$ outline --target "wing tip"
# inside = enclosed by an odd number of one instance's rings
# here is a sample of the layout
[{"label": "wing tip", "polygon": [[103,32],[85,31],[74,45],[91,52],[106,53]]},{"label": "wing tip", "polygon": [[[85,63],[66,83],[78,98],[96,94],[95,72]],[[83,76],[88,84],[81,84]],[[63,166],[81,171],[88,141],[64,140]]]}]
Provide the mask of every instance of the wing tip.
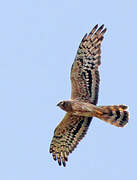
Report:
[{"label": "wing tip", "polygon": [[98,24],[96,24],[93,28],[93,29],[97,29],[98,28]]},{"label": "wing tip", "polygon": [[82,43],[83,42],[85,41],[87,37],[87,32],[82,39]]}]

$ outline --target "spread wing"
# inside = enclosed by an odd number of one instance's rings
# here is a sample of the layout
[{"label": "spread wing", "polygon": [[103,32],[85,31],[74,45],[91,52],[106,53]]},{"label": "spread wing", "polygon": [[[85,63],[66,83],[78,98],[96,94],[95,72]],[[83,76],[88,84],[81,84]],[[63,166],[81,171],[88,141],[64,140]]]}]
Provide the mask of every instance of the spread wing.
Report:
[{"label": "spread wing", "polygon": [[56,128],[54,132],[54,134],[50,147],[50,153],[52,153],[53,157],[54,160],[58,160],[59,165],[61,165],[62,162],[65,167],[66,165],[66,161],[68,160],[68,156],[76,147],[79,142],[84,136],[86,133],[92,119],[91,117],[85,117],[72,115],[71,113],[66,113],[65,117],[64,118]]},{"label": "spread wing", "polygon": [[93,104],[97,104],[99,87],[99,83],[100,79],[99,77],[98,66],[100,65],[101,53],[101,45],[103,38],[104,33],[106,32],[106,27],[104,30],[104,25],[102,25],[99,29],[97,24],[91,31],[88,36],[87,33],[82,40],[78,49],[77,54],[71,69],[71,82],[72,86],[71,99],[79,99],[88,100]]}]

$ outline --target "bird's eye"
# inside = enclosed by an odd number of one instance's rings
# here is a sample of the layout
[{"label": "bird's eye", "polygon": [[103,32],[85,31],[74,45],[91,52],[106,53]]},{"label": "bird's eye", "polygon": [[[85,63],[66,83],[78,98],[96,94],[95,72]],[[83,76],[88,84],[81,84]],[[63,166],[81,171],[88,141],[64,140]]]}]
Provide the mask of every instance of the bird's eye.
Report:
[{"label": "bird's eye", "polygon": [[64,101],[60,104],[63,106],[65,106],[65,102]]}]

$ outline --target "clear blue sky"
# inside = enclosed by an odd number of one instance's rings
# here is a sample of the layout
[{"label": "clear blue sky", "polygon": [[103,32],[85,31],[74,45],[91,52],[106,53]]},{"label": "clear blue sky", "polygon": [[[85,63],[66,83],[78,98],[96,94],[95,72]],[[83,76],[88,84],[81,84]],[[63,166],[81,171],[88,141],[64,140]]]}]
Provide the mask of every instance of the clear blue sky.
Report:
[{"label": "clear blue sky", "polygon": [[[6,0],[0,2],[0,179],[3,180],[66,180],[75,179],[84,180],[82,179],[104,180],[108,179],[115,180],[128,180],[137,178],[137,113],[137,0],[132,0],[128,1],[122,0],[117,0],[113,1],[107,0],[100,1],[82,0],[57,1],[35,0],[25,0],[21,1],[15,0]],[[70,98],[71,87],[69,75],[70,69],[80,42],[84,34],[90,31],[93,26],[98,23],[100,25],[104,23],[108,30],[103,41],[101,65],[100,70],[101,79],[99,99],[98,105],[117,104],[127,104],[130,108],[130,120],[128,126],[122,129],[110,125],[94,118],[86,136],[73,153],[69,157],[69,161],[66,168],[61,167],[54,161],[49,153],[49,147],[53,132],[56,126],[64,116],[64,112],[55,106],[59,100]]]}]

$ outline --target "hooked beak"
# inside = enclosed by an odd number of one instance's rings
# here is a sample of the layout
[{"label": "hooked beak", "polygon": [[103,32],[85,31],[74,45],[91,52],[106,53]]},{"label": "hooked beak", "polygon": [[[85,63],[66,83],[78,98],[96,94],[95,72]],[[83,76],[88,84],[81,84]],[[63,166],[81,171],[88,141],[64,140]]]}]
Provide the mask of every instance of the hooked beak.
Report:
[{"label": "hooked beak", "polygon": [[60,103],[59,103],[55,106],[59,106]]}]

